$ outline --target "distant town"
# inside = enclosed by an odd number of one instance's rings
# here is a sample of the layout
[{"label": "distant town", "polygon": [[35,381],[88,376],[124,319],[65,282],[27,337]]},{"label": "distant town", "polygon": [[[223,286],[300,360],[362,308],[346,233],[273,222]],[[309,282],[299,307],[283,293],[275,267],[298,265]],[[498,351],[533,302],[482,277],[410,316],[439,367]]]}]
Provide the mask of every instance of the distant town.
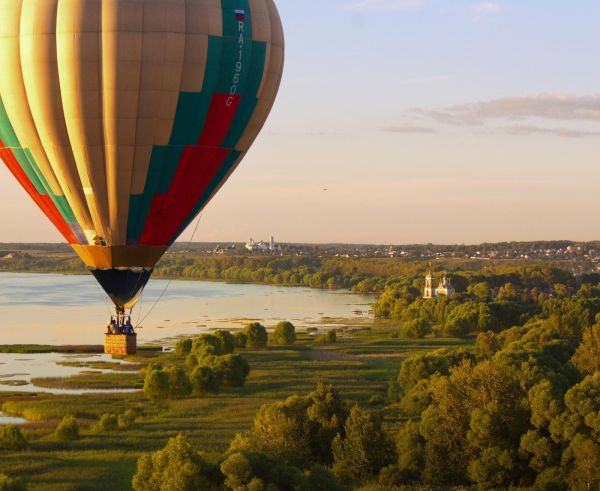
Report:
[{"label": "distant town", "polygon": [[445,245],[423,244],[400,245],[348,244],[321,244],[279,243],[272,235],[269,240],[258,240],[250,239],[245,243],[233,243],[223,244],[211,243],[175,244],[171,249],[172,254],[187,252],[202,252],[206,254],[220,254],[243,255],[251,254],[294,255],[315,255],[323,257],[368,258],[397,258],[415,261],[430,261],[456,259],[485,261],[492,260],[572,261],[589,265],[600,265],[600,241],[585,242],[565,241],[547,241],[487,243],[476,245]]},{"label": "distant town", "polygon": [[[600,241],[584,242],[566,241],[547,241],[487,243],[476,245],[445,245],[423,244],[400,245],[350,244],[319,244],[278,242],[274,236],[264,240],[251,238],[246,242],[195,242],[190,244],[181,242],[174,243],[168,254],[195,253],[210,255],[283,255],[288,256],[305,255],[325,257],[368,258],[396,258],[414,261],[430,261],[456,259],[484,261],[489,260],[503,260],[572,261],[589,264],[600,265]],[[0,243],[0,259],[8,260],[19,257],[20,253],[30,250],[45,250],[53,252],[71,251],[67,244],[42,244]]]}]

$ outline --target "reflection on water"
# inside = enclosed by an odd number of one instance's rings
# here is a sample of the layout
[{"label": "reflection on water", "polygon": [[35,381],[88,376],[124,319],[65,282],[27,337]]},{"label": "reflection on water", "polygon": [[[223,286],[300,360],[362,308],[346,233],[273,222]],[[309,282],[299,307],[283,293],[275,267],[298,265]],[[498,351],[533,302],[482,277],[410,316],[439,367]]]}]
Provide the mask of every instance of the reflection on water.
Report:
[{"label": "reflection on water", "polygon": [[[59,365],[60,362],[75,361],[96,361],[117,362],[109,355],[72,355],[55,353],[26,355],[29,357],[24,359],[22,354],[0,353],[0,361],[4,364],[0,365],[0,391],[19,392],[41,392],[57,394],[72,394],[130,392],[136,392],[131,389],[62,389],[39,387],[31,383],[31,378],[42,377],[70,377],[91,369],[87,367],[80,367]],[[101,369],[92,369],[96,372],[113,373],[113,370]],[[124,377],[128,376],[128,372],[120,372]],[[11,381],[19,384],[12,386]],[[0,425],[2,421],[0,416]]]},{"label": "reflection on water", "polygon": [[0,411],[0,425],[7,425],[11,424],[15,425],[19,425],[27,423],[27,420],[23,418],[19,417],[15,417],[9,416],[4,413]]},{"label": "reflection on water", "polygon": [[[172,281],[161,301],[146,320],[139,332],[139,342],[144,343],[181,335],[193,335],[209,328],[237,328],[252,320],[261,320],[269,326],[281,320],[290,320],[301,328],[320,322],[322,317],[357,317],[357,310],[368,312],[368,305],[374,302],[374,296],[356,295],[341,291],[316,290],[305,288],[184,281]],[[110,303],[92,276],[74,276],[0,273],[0,344],[102,344],[105,325],[112,310]],[[140,306],[134,313],[133,320],[142,319],[165,289],[166,281],[151,281],[143,296]],[[22,355],[18,358],[30,358]]]}]

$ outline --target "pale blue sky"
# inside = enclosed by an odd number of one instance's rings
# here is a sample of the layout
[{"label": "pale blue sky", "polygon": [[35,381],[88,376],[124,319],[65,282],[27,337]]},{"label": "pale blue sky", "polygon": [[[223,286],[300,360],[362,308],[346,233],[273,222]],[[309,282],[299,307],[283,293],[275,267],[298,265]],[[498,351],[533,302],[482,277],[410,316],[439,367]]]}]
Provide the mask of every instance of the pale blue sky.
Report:
[{"label": "pale blue sky", "polygon": [[[318,242],[443,243],[565,238],[586,240],[600,238],[600,226],[595,222],[600,208],[600,48],[600,2],[588,0],[278,0],[286,35],[286,69],[280,95],[267,126],[242,165],[206,210],[195,240],[223,241],[273,236],[282,241]],[[60,240],[1,168],[0,183],[6,191],[0,209],[0,240]],[[14,222],[15,213],[27,219]]]}]

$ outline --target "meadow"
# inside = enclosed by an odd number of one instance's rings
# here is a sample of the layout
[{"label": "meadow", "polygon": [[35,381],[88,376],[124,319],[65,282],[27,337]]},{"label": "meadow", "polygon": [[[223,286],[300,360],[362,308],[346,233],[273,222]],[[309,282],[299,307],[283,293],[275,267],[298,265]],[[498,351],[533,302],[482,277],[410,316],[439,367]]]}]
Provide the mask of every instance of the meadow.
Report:
[{"label": "meadow", "polygon": [[[0,472],[21,477],[31,490],[78,490],[91,489],[122,490],[131,489],[131,481],[140,453],[161,449],[169,438],[183,433],[205,452],[214,456],[225,451],[235,435],[249,429],[256,413],[262,405],[282,400],[294,394],[304,394],[314,389],[318,382],[332,384],[343,397],[366,407],[375,395],[385,397],[388,380],[396,378],[401,360],[409,354],[445,347],[473,347],[473,340],[437,339],[408,340],[397,338],[397,328],[391,323],[380,323],[372,327],[350,326],[338,333],[338,343],[327,345],[315,344],[315,336],[300,332],[296,345],[288,347],[270,347],[260,350],[241,350],[252,370],[244,387],[225,389],[217,395],[154,403],[148,400],[141,391],[127,394],[71,396],[59,396],[44,394],[17,394],[7,391],[0,394],[0,406],[7,414],[24,417],[30,422],[21,427],[28,440],[28,449],[16,452],[4,452],[0,461]],[[120,373],[84,373],[70,379],[46,380],[47,386],[77,388],[117,386],[140,387],[140,373],[124,371]],[[98,431],[93,427],[105,413],[122,414],[130,408],[137,414],[136,421],[131,427],[112,431]],[[81,425],[81,439],[73,442],[57,441],[53,431],[65,415],[74,415]],[[141,367],[152,362],[180,362],[174,353],[143,351],[137,355],[125,358]],[[385,424],[391,432],[403,422],[403,418],[393,405],[384,410]]]}]

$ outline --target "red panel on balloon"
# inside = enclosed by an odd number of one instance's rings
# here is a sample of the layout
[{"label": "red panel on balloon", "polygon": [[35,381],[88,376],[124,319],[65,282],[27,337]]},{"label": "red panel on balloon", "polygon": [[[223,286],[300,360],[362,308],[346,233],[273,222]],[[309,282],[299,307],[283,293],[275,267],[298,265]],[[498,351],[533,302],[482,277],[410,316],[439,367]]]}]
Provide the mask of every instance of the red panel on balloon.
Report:
[{"label": "red panel on balloon", "polygon": [[201,147],[186,147],[172,184],[167,194],[155,196],[150,211],[140,242],[146,245],[166,245],[171,241],[204,193],[206,189],[230,153],[230,149]]},{"label": "red panel on balloon", "polygon": [[198,142],[198,146],[208,146],[219,147],[223,142],[230,128],[241,100],[241,96],[232,96],[224,94],[214,94],[211,103],[204,128]]},{"label": "red panel on balloon", "polygon": [[11,151],[5,147],[0,139],[0,158],[25,190],[44,213],[64,237],[70,244],[77,244],[78,242],[72,231],[59,212],[49,196],[40,194],[30,180]]}]

